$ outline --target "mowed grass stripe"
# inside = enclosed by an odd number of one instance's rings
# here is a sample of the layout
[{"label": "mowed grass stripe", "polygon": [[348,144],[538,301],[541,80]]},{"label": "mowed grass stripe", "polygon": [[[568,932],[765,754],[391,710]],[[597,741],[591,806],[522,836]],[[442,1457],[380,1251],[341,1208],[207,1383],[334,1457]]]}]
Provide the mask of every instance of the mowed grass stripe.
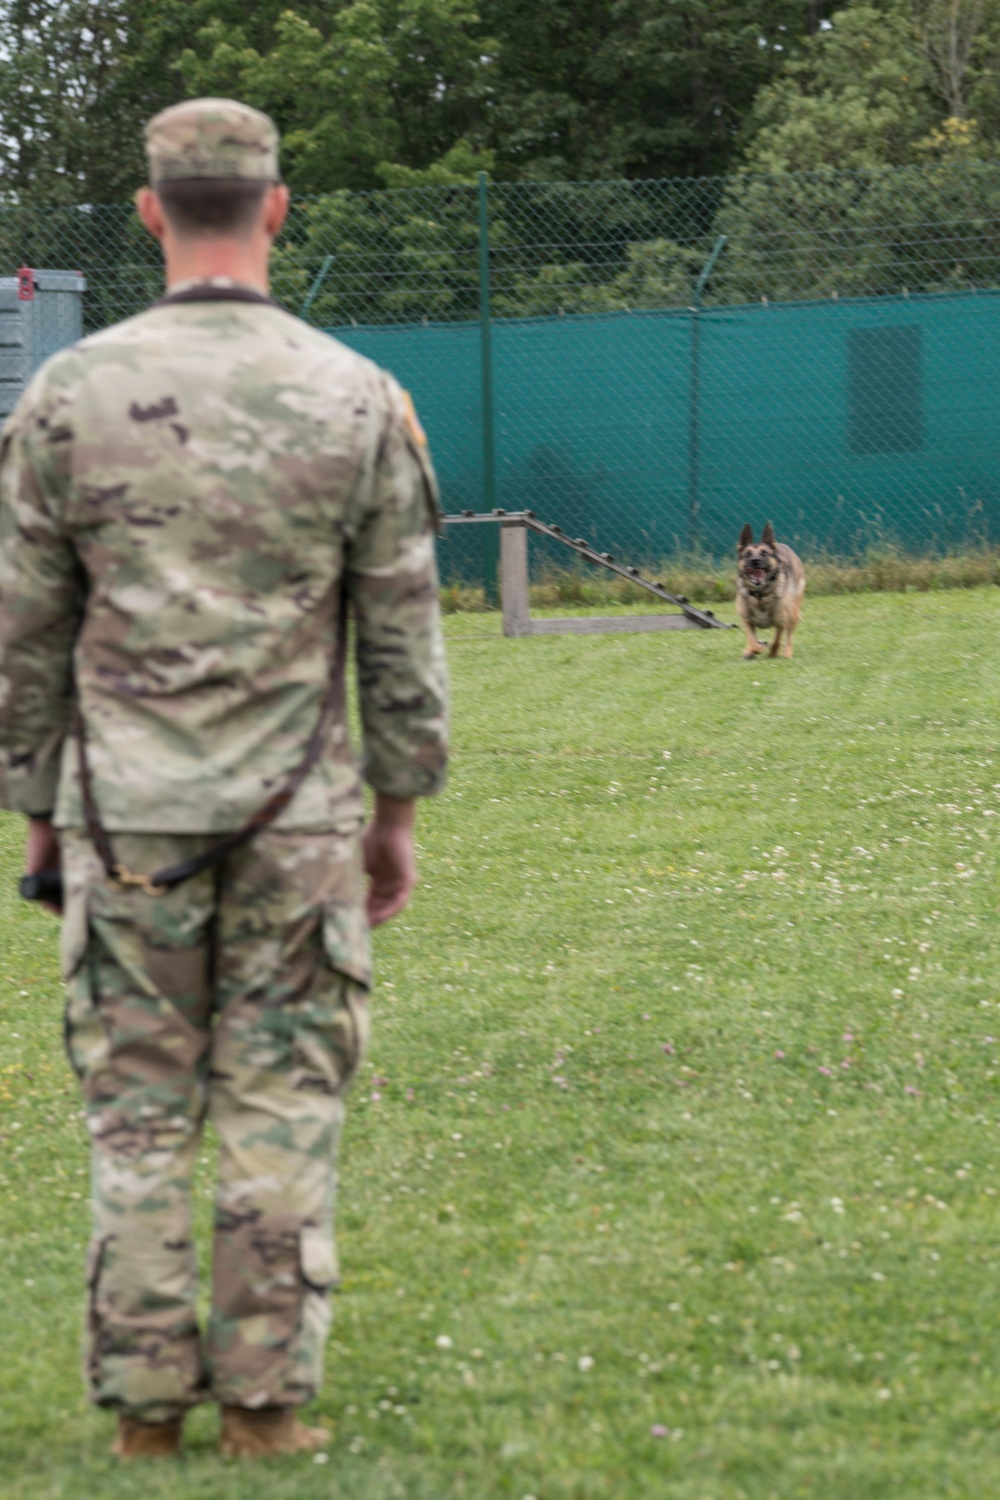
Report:
[{"label": "mowed grass stripe", "polygon": [[[86,1220],[86,1159],[75,1089],[61,1056],[54,924],[12,897],[21,833],[16,818],[1,823],[0,1227],[5,1243],[0,1349],[4,1492],[14,1497],[352,1497],[734,1500],[985,1495],[1000,1477],[994,1425],[1000,1384],[997,1199],[1000,1188],[1000,987],[994,935],[1000,661],[997,596],[985,591],[809,601],[795,662],[742,662],[737,634],[500,640],[495,616],[449,618],[457,748],[449,793],[424,811],[422,885],[411,911],[377,938],[380,974],[374,1047],[353,1100],[343,1162],[339,1234],[344,1276],[319,1414],[335,1431],[329,1459],[233,1470],[212,1455],[213,1414],[197,1413],[183,1469],[120,1471],[105,1454],[111,1422],[84,1405],[76,1365]],[[210,1212],[208,1147],[197,1194],[202,1232]]]}]

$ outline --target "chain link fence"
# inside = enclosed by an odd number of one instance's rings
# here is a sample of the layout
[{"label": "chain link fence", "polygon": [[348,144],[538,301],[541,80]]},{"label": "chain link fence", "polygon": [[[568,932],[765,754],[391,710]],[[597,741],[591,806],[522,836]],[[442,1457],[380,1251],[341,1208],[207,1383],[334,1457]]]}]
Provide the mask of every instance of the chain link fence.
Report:
[{"label": "chain link fence", "polygon": [[[1000,393],[993,372],[1000,339],[1000,167],[986,163],[915,168],[663,181],[438,186],[364,194],[336,193],[294,204],[274,262],[274,293],[287,307],[391,369],[412,392],[430,437],[447,509],[526,508],[635,562],[653,564],[677,552],[729,553],[742,522],[773,520],[780,536],[809,553],[853,554],[883,542],[915,552],[1000,542]],[[160,257],[131,208],[10,208],[0,217],[0,275],[26,265],[84,272],[83,326],[94,330],[139,310],[160,294]],[[442,551],[445,574],[493,581],[495,529],[462,527],[449,534]]]}]

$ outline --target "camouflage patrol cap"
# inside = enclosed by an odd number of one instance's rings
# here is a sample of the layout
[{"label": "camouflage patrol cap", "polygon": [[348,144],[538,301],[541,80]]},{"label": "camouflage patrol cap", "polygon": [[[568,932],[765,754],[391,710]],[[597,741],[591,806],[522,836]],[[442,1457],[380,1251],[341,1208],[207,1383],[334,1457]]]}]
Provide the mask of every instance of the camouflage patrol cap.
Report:
[{"label": "camouflage patrol cap", "polygon": [[233,99],[203,98],[181,102],[160,112],[146,123],[145,139],[151,184],[180,179],[233,179],[275,181],[279,179],[278,152],[279,134],[273,121],[264,113]]}]

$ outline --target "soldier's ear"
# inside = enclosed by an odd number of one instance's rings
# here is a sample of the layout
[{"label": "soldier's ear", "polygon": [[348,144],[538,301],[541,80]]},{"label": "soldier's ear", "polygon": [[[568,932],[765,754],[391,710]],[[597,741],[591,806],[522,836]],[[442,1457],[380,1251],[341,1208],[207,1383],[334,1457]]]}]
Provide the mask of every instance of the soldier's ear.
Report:
[{"label": "soldier's ear", "polygon": [[750,524],[746,523],[743,527],[739,537],[737,552],[741,552],[753,544],[753,530]]},{"label": "soldier's ear", "polygon": [[772,524],[769,520],[765,525],[760,544],[774,550],[776,549],[776,539]]}]

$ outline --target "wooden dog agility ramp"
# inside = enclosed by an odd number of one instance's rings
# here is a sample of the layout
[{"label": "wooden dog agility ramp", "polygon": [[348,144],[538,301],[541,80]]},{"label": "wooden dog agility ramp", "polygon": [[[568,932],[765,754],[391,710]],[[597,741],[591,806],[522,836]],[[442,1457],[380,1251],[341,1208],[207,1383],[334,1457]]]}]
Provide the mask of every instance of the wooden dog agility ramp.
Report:
[{"label": "wooden dog agility ramp", "polygon": [[[612,554],[599,551],[581,538],[571,539],[559,526],[540,522],[531,510],[512,512],[499,509],[489,512],[466,511],[443,516],[444,525],[492,523],[500,526],[500,589],[504,635],[515,637],[539,634],[638,632],[685,629],[731,629],[735,626],[718,620],[712,611],[692,606],[685,597],[673,595],[657,581],[644,578],[636,567],[620,564]],[[667,603],[677,606],[680,613],[641,615],[531,619],[529,604],[528,532],[544,536],[564,546],[584,560],[611,571]]]}]

